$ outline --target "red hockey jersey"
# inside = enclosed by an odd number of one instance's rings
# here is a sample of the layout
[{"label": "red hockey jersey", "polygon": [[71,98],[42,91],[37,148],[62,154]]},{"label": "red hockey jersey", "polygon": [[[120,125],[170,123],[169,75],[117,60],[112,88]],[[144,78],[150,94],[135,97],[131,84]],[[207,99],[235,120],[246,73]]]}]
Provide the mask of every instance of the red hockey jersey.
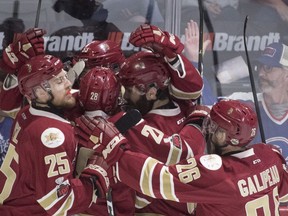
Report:
[{"label": "red hockey jersey", "polygon": [[[146,154],[162,162],[167,165],[174,164],[198,154],[203,154],[205,147],[205,140],[200,130],[194,126],[184,126],[185,114],[183,110],[175,102],[175,108],[171,109],[156,109],[149,112],[140,123],[126,132],[125,136],[129,141],[132,150]],[[167,201],[160,201],[146,196],[140,193],[137,193],[136,200],[136,213],[156,213],[166,215],[170,215],[175,208],[178,215],[192,215],[195,205],[194,203],[179,203]]]},{"label": "red hockey jersey", "polygon": [[187,58],[182,54],[176,56],[178,56],[178,61],[172,65],[173,64],[169,63],[167,64],[169,65],[171,70],[170,75],[171,80],[170,84],[169,89],[170,94],[176,98],[182,100],[195,100],[200,97],[203,87],[203,80],[199,72]]},{"label": "red hockey jersey", "polygon": [[119,180],[140,192],[155,198],[164,199],[180,202],[197,202],[196,215],[202,215],[228,216],[235,215],[239,216],[246,215],[255,215],[259,216],[270,215],[279,215],[279,202],[287,202],[288,198],[288,174],[284,166],[285,162],[282,156],[268,145],[262,144],[256,144],[245,151],[227,156],[221,157],[215,154],[192,157],[176,165],[170,166],[166,166],[153,158],[135,152],[127,151],[117,164],[117,175]]},{"label": "red hockey jersey", "polygon": [[64,215],[78,213],[85,210],[91,204],[94,190],[90,180],[86,179],[77,179],[73,177],[75,159],[77,147],[77,142],[74,136],[74,129],[70,123],[59,116],[52,113],[35,109],[29,106],[25,106],[18,114],[15,119],[8,151],[0,170],[0,215]]}]

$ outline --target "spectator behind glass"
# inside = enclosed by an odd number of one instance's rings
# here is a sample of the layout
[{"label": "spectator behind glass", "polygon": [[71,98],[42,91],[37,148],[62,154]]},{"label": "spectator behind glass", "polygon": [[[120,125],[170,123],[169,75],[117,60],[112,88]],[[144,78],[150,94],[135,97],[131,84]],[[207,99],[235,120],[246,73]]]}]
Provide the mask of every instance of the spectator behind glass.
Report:
[{"label": "spectator behind glass", "polygon": [[[261,92],[258,97],[260,111],[265,135],[266,143],[274,145],[280,149],[287,163],[288,163],[288,137],[287,133],[288,123],[288,48],[285,44],[279,43],[273,43],[267,46],[259,58],[257,58],[257,64],[256,71],[258,72],[259,80],[259,88]],[[248,100],[252,100],[252,93],[242,93],[238,92],[231,95],[230,98]],[[252,143],[256,143],[260,141],[260,135],[259,132]]]},{"label": "spectator behind glass", "polygon": [[[190,20],[191,21],[187,23],[187,27],[185,29],[185,38],[184,47],[185,56],[191,61],[195,68],[198,68],[199,54],[199,30],[197,22]],[[205,76],[205,69],[202,74],[204,85],[201,96],[201,103],[205,105],[212,105],[217,102],[217,97],[213,91],[211,86],[208,80]],[[203,42],[203,56],[205,52],[208,45],[211,44],[211,40],[209,38],[205,38]],[[203,69],[203,64],[202,67]]]},{"label": "spectator behind glass", "polygon": [[[288,22],[288,1],[286,0],[253,0],[250,2],[254,2],[260,4],[261,4],[261,6],[257,11],[255,14],[259,19],[271,21],[271,17],[273,21],[274,20],[273,17],[277,16],[281,18],[282,21]],[[265,14],[265,16],[260,16],[262,15],[260,14]]]},{"label": "spectator behind glass", "polygon": [[288,18],[288,0],[251,0],[246,4],[245,11],[247,15],[249,15],[251,21],[256,25],[254,28],[267,34],[274,32],[280,33],[280,38],[283,43],[288,44],[287,30]]},{"label": "spectator behind glass", "polygon": [[157,1],[153,0],[118,0],[107,0],[103,2],[103,4],[104,8],[108,10],[109,13],[108,20],[113,22],[118,20],[119,21],[128,21],[144,23],[160,23],[164,22],[164,20],[160,12]]},{"label": "spectator behind glass", "polygon": [[[1,110],[0,111],[0,166],[2,165],[4,158],[8,149],[10,133],[11,133],[10,131],[13,123],[13,119],[11,118]],[[0,86],[0,93],[2,90],[3,82],[5,77],[1,73]]]},{"label": "spectator behind glass", "polygon": [[[233,18],[238,13],[237,11],[239,7],[239,0],[203,0],[203,4],[211,18],[217,19],[221,19],[226,17]],[[185,7],[186,8],[190,10],[193,8],[197,8],[198,11],[198,0],[183,0],[182,3],[182,7],[185,11]],[[190,14],[190,16],[192,15],[194,14]],[[192,18],[191,16],[190,19]]]},{"label": "spectator behind glass", "polygon": [[2,44],[3,49],[4,47],[8,46],[8,44],[12,43],[14,36],[15,33],[23,33],[25,29],[25,24],[24,26],[23,20],[16,18],[12,18],[12,17],[4,20],[4,21],[0,26],[0,31],[3,31],[4,33],[4,38]]},{"label": "spectator behind glass", "polygon": [[[66,12],[69,15],[79,20],[83,23],[83,26],[71,26],[63,28],[51,34],[51,36],[76,36],[82,36],[83,33],[93,33],[93,38],[85,43],[81,44],[84,46],[77,50],[70,50],[67,46],[65,51],[52,54],[61,58],[64,62],[67,59],[71,59],[76,51],[80,51],[87,43],[93,40],[105,40],[110,38],[114,40],[118,35],[110,33],[122,32],[117,28],[117,26],[110,22],[107,22],[108,12],[105,8],[104,10],[102,3],[94,0],[57,0],[57,2],[53,5],[53,9],[58,13],[62,11]],[[54,41],[50,41],[50,42],[55,43]],[[49,46],[49,41],[47,45]],[[122,36],[122,33],[119,35]]]}]

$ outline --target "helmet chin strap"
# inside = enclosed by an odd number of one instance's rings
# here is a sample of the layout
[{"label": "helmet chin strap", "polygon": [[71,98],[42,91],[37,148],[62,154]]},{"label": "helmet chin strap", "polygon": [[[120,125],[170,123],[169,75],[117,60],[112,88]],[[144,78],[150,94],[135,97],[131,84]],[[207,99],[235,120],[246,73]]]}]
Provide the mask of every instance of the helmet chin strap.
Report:
[{"label": "helmet chin strap", "polygon": [[225,148],[230,144],[224,144],[226,145],[219,146],[217,145],[215,149],[216,153],[220,155],[223,155],[224,149]]},{"label": "helmet chin strap", "polygon": [[215,153],[219,155],[223,155],[223,148],[227,147],[229,144],[221,145],[223,146],[215,145],[214,143],[215,149]]},{"label": "helmet chin strap", "polygon": [[[63,117],[63,110],[58,108],[58,107],[55,106],[52,102],[53,99],[52,98],[50,99],[45,103],[37,102],[36,100],[32,100],[32,107],[33,107],[40,110],[47,111],[51,112],[59,116]],[[41,105],[45,105],[46,106],[41,106]]]},{"label": "helmet chin strap", "polygon": [[62,110],[55,106],[52,102],[54,100],[54,96],[51,90],[50,86],[48,82],[44,82],[41,86],[47,93],[50,96],[47,102],[41,102],[37,101],[37,97],[36,99],[32,100],[32,106],[35,108],[43,110],[52,112],[60,116],[62,116]]},{"label": "helmet chin strap", "polygon": [[207,152],[210,154],[214,154],[223,155],[223,148],[227,147],[230,144],[225,143],[227,144],[221,145],[221,146],[217,144],[212,141],[212,134],[207,133],[206,135],[207,145],[208,143],[207,148]]},{"label": "helmet chin strap", "polygon": [[226,144],[221,146],[217,145],[213,145],[215,146],[215,153],[222,156],[227,156],[237,153],[241,152],[246,150],[246,147],[235,148],[234,150],[234,148],[230,149],[225,152],[226,151],[222,150],[228,146],[235,146],[230,144]]}]

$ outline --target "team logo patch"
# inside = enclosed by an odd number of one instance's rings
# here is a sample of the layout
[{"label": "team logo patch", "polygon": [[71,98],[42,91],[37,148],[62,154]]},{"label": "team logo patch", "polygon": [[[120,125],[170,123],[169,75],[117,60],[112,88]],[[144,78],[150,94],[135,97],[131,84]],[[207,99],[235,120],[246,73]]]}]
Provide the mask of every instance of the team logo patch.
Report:
[{"label": "team logo patch", "polygon": [[59,198],[66,195],[69,191],[70,189],[70,185],[68,180],[67,180],[63,182],[64,178],[62,177],[59,178],[54,181],[58,184],[56,194],[57,192],[57,197]]},{"label": "team logo patch", "polygon": [[68,192],[70,188],[70,185],[66,184],[61,184],[57,189],[57,197],[59,198],[66,195]]},{"label": "team logo patch", "polygon": [[49,148],[55,148],[63,144],[65,139],[65,137],[62,131],[57,128],[48,128],[43,132],[41,136],[41,140],[44,145]]},{"label": "team logo patch", "polygon": [[180,136],[177,134],[175,134],[171,136],[171,141],[173,145],[174,146],[178,148],[179,149],[183,148],[182,147],[182,142]]},{"label": "team logo patch", "polygon": [[200,161],[202,165],[206,168],[210,170],[218,170],[222,165],[222,160],[220,156],[215,154],[211,154],[209,155],[205,155],[200,157]]}]

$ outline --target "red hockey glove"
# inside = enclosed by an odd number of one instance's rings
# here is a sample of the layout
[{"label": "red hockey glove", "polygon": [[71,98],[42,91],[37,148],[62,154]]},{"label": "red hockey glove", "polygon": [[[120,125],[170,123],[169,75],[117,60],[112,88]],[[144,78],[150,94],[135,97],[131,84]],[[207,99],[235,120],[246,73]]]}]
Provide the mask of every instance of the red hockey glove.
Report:
[{"label": "red hockey glove", "polygon": [[206,106],[202,105],[196,105],[194,110],[191,113],[185,120],[185,124],[191,124],[199,126],[201,128],[202,128],[203,122],[206,117],[209,116],[210,112],[210,108]]},{"label": "red hockey glove", "polygon": [[45,30],[38,28],[32,28],[21,34],[15,39],[13,43],[9,44],[3,52],[2,63],[1,61],[1,66],[4,71],[8,73],[15,73],[26,61],[32,57],[40,54],[44,54],[44,41],[43,36],[46,32]]},{"label": "red hockey glove", "polygon": [[76,119],[76,132],[78,136],[80,144],[87,147],[91,148],[92,147],[97,153],[101,154],[106,161],[109,166],[113,165],[119,160],[122,155],[124,150],[128,147],[127,143],[127,139],[118,131],[114,124],[100,117],[94,119],[86,116],[82,116]]},{"label": "red hockey glove", "polygon": [[161,30],[161,29],[155,26],[146,24],[144,24],[139,27],[133,32],[131,34],[129,40],[130,43],[137,47],[141,47],[149,49],[155,52],[168,57],[169,59],[173,58],[178,54],[179,54],[183,51],[184,47],[180,40],[177,36]]},{"label": "red hockey glove", "polygon": [[92,155],[90,159],[88,161],[87,165],[82,172],[80,176],[80,178],[90,178],[92,181],[96,189],[96,193],[97,197],[101,198],[105,198],[105,196],[108,190],[109,186],[111,186],[116,183],[114,180],[114,176],[112,167],[109,167],[103,158],[103,157],[95,155]]}]

